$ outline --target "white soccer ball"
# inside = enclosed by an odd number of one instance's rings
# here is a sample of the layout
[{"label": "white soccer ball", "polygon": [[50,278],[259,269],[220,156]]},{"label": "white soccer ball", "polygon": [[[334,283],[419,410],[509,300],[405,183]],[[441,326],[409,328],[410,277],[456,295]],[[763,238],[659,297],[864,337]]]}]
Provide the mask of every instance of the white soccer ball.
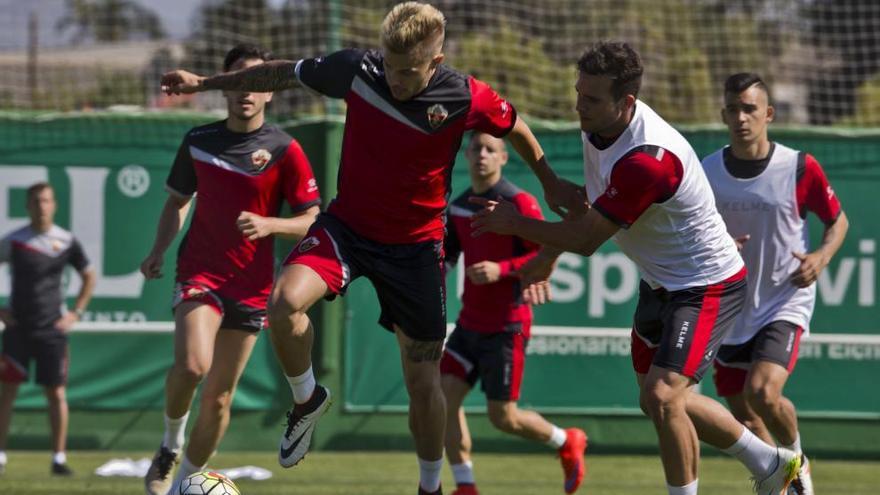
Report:
[{"label": "white soccer ball", "polygon": [[176,495],[241,495],[240,491],[231,479],[220,473],[208,471],[194,473],[181,481]]}]

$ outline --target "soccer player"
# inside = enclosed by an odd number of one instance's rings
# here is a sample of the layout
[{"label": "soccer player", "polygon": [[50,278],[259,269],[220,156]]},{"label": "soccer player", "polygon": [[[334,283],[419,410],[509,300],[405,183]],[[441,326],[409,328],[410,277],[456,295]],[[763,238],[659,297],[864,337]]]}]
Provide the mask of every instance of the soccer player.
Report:
[{"label": "soccer player", "polygon": [[[179,248],[173,309],[175,318],[174,360],[166,379],[165,434],[145,479],[146,493],[163,495],[189,474],[202,470],[222,438],[230,420],[230,409],[235,389],[260,332],[265,326],[267,300],[271,290],[274,270],[273,235],[302,239],[319,211],[320,198],[311,167],[299,143],[278,128],[264,122],[265,105],[272,100],[271,92],[225,91],[228,119],[189,130],[183,140],[165,185],[169,195],[159,220],[156,241],[140,268],[147,279],[160,277],[165,251],[183,225],[193,196],[197,200],[191,225]],[[241,44],[226,53],[224,70],[236,70],[268,63],[270,55],[255,45]],[[181,463],[180,459],[189,411],[196,388],[204,380],[198,415]],[[277,218],[284,200],[294,213],[291,218]],[[178,461],[181,467],[172,485],[171,473]]]},{"label": "soccer player", "polygon": [[162,75],[163,90],[173,93],[188,93],[210,89],[272,91],[301,85],[318,93],[347,101],[347,112],[336,197],[286,261],[271,296],[269,313],[272,340],[292,389],[294,402],[280,446],[279,459],[282,466],[293,466],[306,454],[316,422],[329,406],[329,390],[316,384],[310,359],[314,330],[305,312],[319,299],[343,294],[351,281],[363,275],[374,284],[382,311],[380,324],[395,334],[400,350],[404,379],[410,399],[409,425],[413,435],[420,468],[420,493],[439,493],[446,415],[439,366],[446,326],[443,256],[444,219],[451,167],[465,131],[472,128],[498,137],[507,136],[526,163],[533,165],[543,160],[543,152],[525,122],[518,118],[513,106],[498,96],[487,84],[444,65],[445,17],[439,10],[426,3],[406,2],[394,6],[381,25],[381,50],[347,49],[322,57],[294,61],[276,61],[252,68],[206,78],[180,70]]},{"label": "soccer player", "polygon": [[517,406],[524,369],[525,355],[532,319],[531,305],[523,301],[517,270],[538,253],[539,245],[508,235],[471,236],[470,219],[479,208],[468,200],[472,196],[493,199],[500,197],[512,202],[520,213],[528,217],[542,219],[540,206],[534,197],[502,177],[502,169],[508,158],[505,142],[486,133],[474,132],[465,151],[472,186],[449,205],[445,249],[448,270],[456,264],[460,254],[464,254],[465,280],[462,307],[455,329],[449,338],[441,361],[442,385],[447,404],[446,453],[458,488],[452,495],[474,495],[478,493],[473,474],[471,458],[471,440],[462,403],[478,379],[486,396],[488,416],[493,425],[501,431],[548,444],[558,451],[565,475],[564,486],[566,493],[575,493],[585,473],[584,457],[587,441],[585,433],[577,428],[561,429],[533,411],[520,410]]},{"label": "soccer player", "polygon": [[[738,73],[730,76],[725,82],[722,118],[729,130],[730,144],[705,158],[702,164],[714,192],[716,203],[731,235],[742,240],[741,254],[750,273],[746,303],[733,329],[725,338],[715,360],[715,380],[718,394],[725,398],[735,416],[766,442],[771,443],[774,437],[781,445],[802,455],[800,472],[792,485],[798,495],[814,494],[807,458],[803,457],[795,407],[783,394],[783,388],[797,361],[800,338],[807,335],[816,297],[815,281],[841,246],[848,228],[848,221],[820,165],[813,156],[768,140],[768,126],[775,116],[767,86],[756,73]],[[810,253],[806,218],[808,211],[816,214],[825,225],[822,244]]]},{"label": "soccer player", "polygon": [[[69,232],[53,223],[57,206],[53,188],[47,182],[40,182],[28,187],[26,197],[30,223],[0,239],[0,263],[8,262],[11,268],[12,288],[7,308],[0,309],[0,317],[5,327],[2,338],[3,349],[0,358],[0,463],[0,475],[4,471],[7,461],[5,450],[14,403],[20,384],[27,380],[31,359],[36,363],[35,382],[43,386],[48,405],[53,454],[50,472],[54,475],[70,476],[72,472],[67,464],[65,451],[68,422],[68,407],[66,399],[66,386],[69,359],[68,348],[68,333],[81,316],[92,296],[96,275],[79,241]],[[65,309],[62,279],[66,265],[71,265],[83,280],[72,311]]]},{"label": "soccer player", "polygon": [[[739,458],[753,473],[758,493],[777,495],[786,489],[799,470],[800,458],[790,450],[773,448],[755,436],[718,402],[691,391],[712,363],[723,338],[729,333],[746,297],[745,266],[715,207],[713,195],[698,158],[688,142],[645,103],[637,99],[643,69],[638,54],[624,42],[601,42],[588,49],[578,61],[577,107],[582,130],[586,192],[592,206],[560,222],[550,223],[521,215],[511,203],[476,197],[472,200],[485,206],[472,220],[477,235],[487,232],[514,235],[556,249],[591,255],[612,236],[622,251],[638,265],[643,275],[632,335],[632,356],[640,391],[640,404],[656,426],[669,495],[696,495],[699,438]],[[552,256],[538,256],[520,270],[526,280],[546,279],[552,269]],[[567,186],[554,182],[552,169],[539,175],[546,190],[568,190]]]}]

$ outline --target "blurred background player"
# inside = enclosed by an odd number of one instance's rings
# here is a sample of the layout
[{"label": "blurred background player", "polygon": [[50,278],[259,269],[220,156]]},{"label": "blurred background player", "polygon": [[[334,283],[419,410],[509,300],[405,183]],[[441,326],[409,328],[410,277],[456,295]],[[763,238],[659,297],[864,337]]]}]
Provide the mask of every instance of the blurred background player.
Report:
[{"label": "blurred background player", "polygon": [[502,431],[547,444],[558,451],[564,472],[564,489],[566,493],[575,493],[585,473],[584,457],[587,441],[585,433],[576,427],[564,430],[550,423],[537,413],[519,409],[518,405],[532,318],[531,305],[524,302],[517,270],[537,253],[541,246],[514,236],[491,234],[473,237],[470,223],[472,215],[481,208],[468,200],[472,196],[493,199],[502,198],[513,203],[523,216],[543,219],[538,202],[534,197],[502,177],[502,167],[507,163],[508,155],[505,142],[486,133],[474,132],[465,151],[472,185],[450,204],[447,223],[446,256],[448,271],[464,255],[465,277],[462,307],[455,329],[449,338],[441,362],[442,384],[447,403],[446,452],[457,486],[453,495],[477,495],[471,456],[472,443],[462,403],[478,380],[486,396],[488,417],[493,425]]},{"label": "blurred background player", "polygon": [[[703,165],[715,196],[716,204],[730,234],[742,243],[741,254],[750,273],[746,302],[733,330],[726,336],[716,358],[715,382],[718,394],[725,398],[735,416],[763,440],[772,444],[774,436],[779,445],[803,455],[795,407],[783,394],[783,389],[797,362],[800,338],[807,335],[816,297],[816,279],[841,246],[848,228],[848,221],[820,165],[813,156],[768,140],[768,126],[774,116],[767,86],[757,74],[739,72],[725,81],[722,118],[729,130],[730,144],[705,158]],[[825,225],[822,243],[816,250],[809,252],[809,235],[806,219],[808,211],[816,214]],[[791,486],[798,495],[814,494],[807,458],[802,456],[801,471]]]},{"label": "blurred background player", "polygon": [[305,312],[321,298],[342,295],[352,280],[364,275],[374,284],[382,311],[379,324],[395,333],[400,350],[404,379],[409,397],[409,423],[420,465],[419,493],[439,494],[446,412],[439,367],[446,330],[445,289],[443,262],[444,212],[446,207],[451,169],[464,132],[472,128],[499,137],[507,136],[530,167],[545,159],[537,140],[512,106],[481,81],[444,66],[445,15],[431,5],[407,1],[392,8],[381,25],[381,50],[347,49],[322,57],[294,61],[275,61],[257,67],[205,78],[179,69],[162,76],[162,88],[169,93],[189,93],[211,89],[271,91],[302,85],[329,97],[345,99],[347,108],[337,195],[303,241],[291,252],[272,292],[269,317],[273,342],[292,389],[294,402],[279,450],[279,463],[286,467],[297,464],[307,452],[316,422],[329,406],[330,392],[316,383],[310,360],[314,331]]},{"label": "blurred background player", "polygon": [[[273,94],[265,92],[224,91],[228,112],[227,119],[190,130],[183,140],[165,186],[169,195],[160,217],[154,246],[140,268],[147,279],[160,277],[165,252],[184,223],[193,195],[197,198],[192,223],[179,248],[174,302],[175,328],[174,362],[166,379],[165,435],[144,481],[147,494],[164,495],[172,486],[171,472],[179,459],[192,400],[198,384],[204,380],[198,416],[173,486],[188,475],[202,470],[219,444],[228,425],[233,394],[261,329],[265,326],[267,300],[272,288],[274,263],[273,235],[301,239],[319,211],[319,192],[309,163],[299,144],[280,129],[264,122],[264,111]],[[271,59],[268,53],[255,45],[240,44],[227,53],[223,70],[236,70],[259,65]],[[292,218],[277,218],[284,200],[291,206]]]},{"label": "blurred background player", "polygon": [[[583,140],[586,195],[592,203],[587,210],[555,224],[521,215],[510,202],[471,198],[486,207],[474,216],[473,226],[477,235],[489,232],[514,235],[557,249],[589,256],[612,237],[623,252],[636,263],[642,274],[632,334],[632,357],[640,392],[640,405],[653,422],[657,432],[669,495],[695,495],[698,491],[699,438],[743,461],[754,477],[756,491],[762,495],[777,495],[788,487],[800,467],[800,457],[791,450],[775,448],[756,437],[717,401],[691,391],[711,365],[723,338],[731,331],[746,296],[745,266],[716,209],[713,196],[697,156],[688,142],[638,97],[643,69],[639,55],[625,42],[600,42],[585,51],[578,62],[577,106]],[[521,269],[529,280],[548,278],[552,270],[552,259],[537,257]],[[550,169],[540,175],[546,191],[571,191],[567,184],[554,184]]]},{"label": "blurred background player", "polygon": [[[53,454],[50,472],[55,475],[71,475],[65,453],[68,424],[68,407],[66,399],[66,385],[69,360],[67,334],[82,315],[92,295],[96,276],[80,243],[71,233],[54,224],[54,217],[57,207],[53,189],[48,183],[40,182],[28,187],[26,205],[30,220],[29,224],[8,234],[0,240],[0,263],[8,262],[11,268],[12,288],[8,308],[0,309],[0,318],[4,323],[2,358],[0,365],[0,472],[4,472],[7,461],[5,450],[14,402],[21,383],[28,379],[31,359],[36,363],[36,383],[43,386],[48,405]],[[64,304],[64,290],[62,279],[66,265],[71,265],[81,277],[82,283],[72,311],[67,311]]]}]

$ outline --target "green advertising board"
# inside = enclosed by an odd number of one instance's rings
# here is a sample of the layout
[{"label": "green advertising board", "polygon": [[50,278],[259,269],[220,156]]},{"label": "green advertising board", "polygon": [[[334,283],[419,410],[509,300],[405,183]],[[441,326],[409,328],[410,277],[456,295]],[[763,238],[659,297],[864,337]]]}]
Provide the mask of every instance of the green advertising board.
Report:
[{"label": "green advertising board", "polygon": [[[70,398],[72,408],[111,409],[160,408],[164,372],[171,363],[171,299],[174,245],[168,250],[164,278],[146,283],[136,269],[153,240],[156,220],[165,198],[164,179],[180,140],[188,128],[213,119],[205,116],[125,115],[38,117],[0,115],[0,232],[7,232],[25,223],[24,189],[34,181],[48,180],[56,186],[59,205],[57,223],[78,235],[99,274],[94,300],[71,338]],[[880,135],[870,134],[797,131],[779,131],[773,137],[791,146],[809,150],[823,163],[853,224],[842,250],[820,279],[813,338],[801,347],[801,362],[788,390],[806,414],[880,418],[880,400],[869,381],[880,372],[880,332],[877,302],[877,229],[869,202],[880,186]],[[555,302],[537,309],[524,384],[523,404],[547,412],[638,414],[635,384],[629,360],[628,328],[634,306],[638,277],[636,268],[610,244],[588,259],[566,253],[553,277]],[[342,367],[342,401],[346,412],[404,411],[406,400],[395,340],[377,325],[378,305],[370,284],[362,279],[354,283],[345,299],[325,306],[331,309],[344,308],[343,343],[337,348],[332,324],[318,325],[320,361],[328,370]],[[276,409],[287,392],[266,338],[261,338],[235,399],[236,409]],[[325,199],[332,196],[337,153],[339,123],[296,125],[287,129],[302,142],[316,169]],[[544,129],[538,135],[554,167],[573,180],[581,175],[580,139],[576,128]],[[726,135],[718,129],[687,129],[686,134],[702,156],[723,144]],[[508,178],[536,194],[538,184],[523,165],[514,161],[505,169]],[[460,269],[450,274],[449,323],[459,311]],[[18,406],[37,408],[44,403],[38,387],[23,387]],[[454,194],[468,186],[465,168],[459,164],[453,175]],[[0,303],[9,293],[8,269],[0,266]],[[467,404],[478,408],[483,402],[475,393]],[[75,276],[67,289],[70,296],[78,290]],[[708,381],[703,391],[713,393]],[[318,315],[318,323],[331,320]]]}]

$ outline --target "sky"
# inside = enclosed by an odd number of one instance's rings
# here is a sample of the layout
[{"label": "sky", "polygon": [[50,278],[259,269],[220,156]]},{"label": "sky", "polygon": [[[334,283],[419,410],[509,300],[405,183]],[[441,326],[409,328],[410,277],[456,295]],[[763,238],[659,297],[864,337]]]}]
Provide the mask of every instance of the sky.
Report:
[{"label": "sky", "polygon": [[[40,45],[55,46],[64,45],[70,34],[65,35],[59,34],[55,28],[57,21],[63,16],[65,9],[65,0],[0,0],[0,50],[21,49],[27,45],[27,23],[31,10],[38,15]],[[194,13],[203,0],[134,0],[139,4],[147,6],[159,15],[165,28],[171,39],[182,39],[188,34]],[[280,7],[286,0],[268,0],[270,4]]]}]

